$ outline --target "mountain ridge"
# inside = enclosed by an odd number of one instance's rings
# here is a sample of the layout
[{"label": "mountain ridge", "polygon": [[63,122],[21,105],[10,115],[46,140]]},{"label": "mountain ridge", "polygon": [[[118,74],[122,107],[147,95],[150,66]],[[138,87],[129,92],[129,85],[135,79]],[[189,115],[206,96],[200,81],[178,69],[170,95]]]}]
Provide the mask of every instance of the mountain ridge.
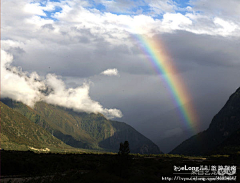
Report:
[{"label": "mountain ridge", "polygon": [[76,112],[71,109],[67,109],[62,107],[51,105],[43,102],[39,102],[35,104],[34,109],[30,108],[22,103],[7,99],[2,99],[3,102],[7,104],[33,122],[41,126],[54,136],[69,145],[76,148],[80,148],[98,150],[105,150],[114,152],[118,152],[120,142],[129,141],[130,147],[132,153],[151,154],[157,154],[161,153],[158,147],[150,140],[138,132],[132,127],[123,122],[112,121],[107,119],[101,114],[96,114],[92,113],[88,114],[83,112]]},{"label": "mountain ridge", "polygon": [[65,144],[61,141],[53,136],[48,132],[38,125],[29,120],[24,116],[16,111],[15,111],[0,101],[1,109],[1,148],[3,149],[16,150],[31,150],[29,149],[36,150],[44,151],[55,150],[59,150],[70,149],[71,147]]},{"label": "mountain ridge", "polygon": [[232,134],[236,133],[239,128],[240,130],[240,88],[238,88],[229,98],[223,107],[213,118],[210,124],[208,129],[193,136],[183,142],[170,152],[170,153],[174,154],[195,155],[202,155],[217,151],[214,149],[217,148],[222,142],[224,145],[224,141],[228,139]]}]

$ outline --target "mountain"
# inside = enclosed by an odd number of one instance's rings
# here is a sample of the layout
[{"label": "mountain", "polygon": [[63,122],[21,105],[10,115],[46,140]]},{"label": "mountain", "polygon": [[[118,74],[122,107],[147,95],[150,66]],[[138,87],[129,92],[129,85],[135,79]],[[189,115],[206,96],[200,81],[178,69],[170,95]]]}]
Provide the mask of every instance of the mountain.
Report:
[{"label": "mountain", "polygon": [[235,93],[232,94],[229,99],[224,106],[219,112],[219,113],[215,115],[208,129],[188,139],[182,143],[178,146],[172,151],[170,153],[174,154],[195,155],[200,155],[207,154],[215,152],[220,152],[222,148],[228,148],[230,146],[236,149],[239,149],[239,145],[240,137],[239,133],[240,125],[240,88],[238,88]]},{"label": "mountain", "polygon": [[50,151],[48,150],[57,151],[55,150],[61,151],[65,149],[70,149],[71,147],[65,144],[61,141],[53,136],[48,132],[40,126],[34,123],[21,114],[7,106],[1,102],[0,101],[1,109],[1,147],[2,149],[11,150],[28,150],[33,149],[31,150]]},{"label": "mountain", "polygon": [[182,134],[178,134],[165,138],[164,138],[158,141],[156,144],[161,147],[161,149],[164,153],[168,153],[176,147],[177,145],[190,137],[191,137],[190,133],[192,132],[186,130],[181,133]]},{"label": "mountain", "polygon": [[1,99],[4,103],[16,111],[20,113],[33,122],[41,126],[53,135],[65,143],[73,147],[77,148],[92,149],[96,149],[116,152],[119,150],[119,146],[120,142],[128,141],[130,145],[130,149],[132,153],[151,154],[157,154],[161,153],[158,147],[150,140],[138,132],[130,126],[122,122],[113,121],[106,119],[101,113],[95,114],[93,113],[89,114],[82,112],[76,112],[71,109],[67,109],[62,107],[52,105],[42,102],[36,103],[33,109],[20,102],[16,102],[12,100],[8,99]]},{"label": "mountain", "polygon": [[225,140],[212,151],[211,150],[211,154],[240,154],[240,129],[239,129],[234,132]]}]

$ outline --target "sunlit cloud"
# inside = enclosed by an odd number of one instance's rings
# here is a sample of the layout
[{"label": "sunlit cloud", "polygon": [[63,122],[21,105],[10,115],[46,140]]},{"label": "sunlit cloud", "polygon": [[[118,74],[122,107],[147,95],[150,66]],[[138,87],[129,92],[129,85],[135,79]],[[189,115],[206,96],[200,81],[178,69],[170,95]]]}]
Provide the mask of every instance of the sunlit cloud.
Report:
[{"label": "sunlit cloud", "polygon": [[101,73],[102,75],[111,76],[118,76],[119,74],[117,69],[115,68],[113,69],[108,69],[104,71]]}]

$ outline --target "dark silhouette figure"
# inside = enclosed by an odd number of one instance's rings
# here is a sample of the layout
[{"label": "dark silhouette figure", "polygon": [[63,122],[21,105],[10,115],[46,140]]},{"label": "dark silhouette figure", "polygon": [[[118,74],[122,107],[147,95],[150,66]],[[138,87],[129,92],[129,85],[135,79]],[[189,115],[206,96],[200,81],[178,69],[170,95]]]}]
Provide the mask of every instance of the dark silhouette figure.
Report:
[{"label": "dark silhouette figure", "polygon": [[124,155],[124,156],[129,154],[130,152],[129,146],[129,142],[127,141],[126,140],[123,144],[121,141],[119,150],[118,154],[120,155]]}]

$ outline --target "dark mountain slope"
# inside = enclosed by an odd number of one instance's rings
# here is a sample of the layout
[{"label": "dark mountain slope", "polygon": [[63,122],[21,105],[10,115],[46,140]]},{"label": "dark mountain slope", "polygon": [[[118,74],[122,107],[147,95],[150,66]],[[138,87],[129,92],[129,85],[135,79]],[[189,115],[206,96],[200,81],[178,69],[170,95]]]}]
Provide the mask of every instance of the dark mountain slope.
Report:
[{"label": "dark mountain slope", "polygon": [[238,130],[234,132],[225,140],[212,151],[211,154],[240,154],[240,129],[238,129]]},{"label": "dark mountain slope", "polygon": [[39,125],[37,125],[16,111],[15,111],[7,106],[1,102],[0,101],[1,107],[1,148],[4,149],[11,150],[15,150],[42,149],[42,151],[56,150],[60,150],[67,149],[71,148],[58,139],[53,136]]},{"label": "dark mountain slope", "polygon": [[[229,138],[232,139],[235,137],[229,137],[233,134],[240,128],[240,88],[233,94],[232,94],[227,102],[217,115],[215,115],[208,129],[192,137],[185,141],[173,150],[171,153],[175,154],[196,155],[200,155],[208,153],[214,150],[219,145]],[[240,140],[239,137],[238,140]]]},{"label": "dark mountain slope", "polygon": [[99,146],[105,148],[109,148],[117,150],[119,149],[119,145],[121,141],[122,142],[126,140],[128,141],[130,145],[130,149],[132,153],[151,154],[158,154],[163,152],[160,152],[158,146],[157,146],[150,140],[134,129],[134,128],[127,124],[122,122],[112,121],[110,121],[111,125],[115,130],[113,134],[109,137],[99,142]]}]

